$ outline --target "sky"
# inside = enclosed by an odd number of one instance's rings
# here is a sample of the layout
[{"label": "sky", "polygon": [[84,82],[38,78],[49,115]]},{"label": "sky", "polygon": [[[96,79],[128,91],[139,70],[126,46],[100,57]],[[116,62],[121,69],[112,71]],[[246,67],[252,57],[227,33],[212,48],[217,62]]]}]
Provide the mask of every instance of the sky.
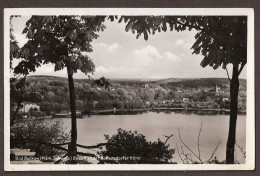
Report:
[{"label": "sky", "polygon": [[[93,78],[99,78],[103,76],[112,79],[124,78],[131,79],[156,79],[179,78],[205,78],[214,77],[227,78],[227,72],[221,68],[215,70],[211,67],[208,66],[204,68],[199,65],[204,56],[192,54],[191,47],[195,40],[196,31],[186,31],[182,32],[172,31],[157,33],[154,35],[149,35],[148,41],[145,41],[142,36],[136,39],[136,34],[132,34],[132,32],[126,32],[124,23],[106,21],[105,24],[106,28],[104,32],[97,33],[100,37],[92,42],[93,52],[89,54],[96,67]],[[22,33],[26,22],[30,17],[26,16],[23,16],[18,18],[14,18],[12,21],[14,31],[13,33],[19,43],[19,46],[23,46],[27,39]],[[46,64],[48,65],[43,65],[30,75],[47,75],[67,77],[66,69],[55,72],[53,64]],[[88,78],[84,73],[78,73],[74,75],[74,78]],[[240,78],[246,78],[246,65],[240,76]],[[229,74],[231,75],[230,65],[229,68]],[[15,64],[20,61],[17,60]]]}]

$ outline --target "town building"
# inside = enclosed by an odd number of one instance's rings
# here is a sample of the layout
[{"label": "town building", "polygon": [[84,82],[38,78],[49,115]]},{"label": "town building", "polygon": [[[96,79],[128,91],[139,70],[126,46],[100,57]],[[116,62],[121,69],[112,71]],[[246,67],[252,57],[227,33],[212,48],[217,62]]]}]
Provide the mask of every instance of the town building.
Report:
[{"label": "town building", "polygon": [[145,104],[149,106],[150,105],[150,101],[146,101]]},{"label": "town building", "polygon": [[93,101],[93,108],[97,108],[96,107],[98,103],[98,101]]},{"label": "town building", "polygon": [[183,98],[183,102],[186,102],[184,103],[189,102],[189,98]]},{"label": "town building", "polygon": [[21,111],[26,113],[29,112],[29,111],[32,107],[32,109],[38,109],[36,110],[40,111],[40,106],[35,103],[28,103],[24,102],[26,103],[21,103],[22,106]]},{"label": "town building", "polygon": [[219,90],[221,89],[217,84],[216,86],[216,94],[219,94]]},{"label": "town building", "polygon": [[229,101],[229,98],[222,98],[222,101],[225,102]]}]

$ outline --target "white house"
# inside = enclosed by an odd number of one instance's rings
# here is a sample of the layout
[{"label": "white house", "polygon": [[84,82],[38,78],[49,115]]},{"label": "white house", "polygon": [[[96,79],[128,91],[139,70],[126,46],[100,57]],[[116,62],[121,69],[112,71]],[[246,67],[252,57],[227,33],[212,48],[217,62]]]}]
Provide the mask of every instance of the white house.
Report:
[{"label": "white house", "polygon": [[96,106],[98,103],[98,101],[93,101],[93,107],[96,108]]},{"label": "white house", "polygon": [[189,102],[189,98],[183,98],[183,102]]},{"label": "white house", "polygon": [[229,98],[222,98],[222,101],[225,102],[229,101]]},{"label": "white house", "polygon": [[149,88],[149,85],[147,84],[143,87],[148,88]]},{"label": "white house", "polygon": [[22,103],[22,106],[21,111],[26,113],[29,112],[29,111],[32,107],[32,109],[37,109],[39,111],[40,110],[40,106],[35,103]]},{"label": "white house", "polygon": [[145,104],[149,106],[150,105],[150,101],[146,101]]},{"label": "white house", "polygon": [[220,89],[221,89],[220,86],[216,85],[216,94],[218,94]]},{"label": "white house", "polygon": [[178,89],[177,92],[179,93],[183,92],[182,91]]}]

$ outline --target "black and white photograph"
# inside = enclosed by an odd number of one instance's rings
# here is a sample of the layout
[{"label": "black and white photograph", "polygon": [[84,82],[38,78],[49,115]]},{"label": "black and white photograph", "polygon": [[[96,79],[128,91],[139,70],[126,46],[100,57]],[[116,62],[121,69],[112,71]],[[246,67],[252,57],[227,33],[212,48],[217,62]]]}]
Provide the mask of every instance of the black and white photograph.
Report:
[{"label": "black and white photograph", "polygon": [[255,166],[255,154],[254,53],[254,9],[180,9],[168,8],[164,9],[148,8],[139,9],[131,8],[88,8],[71,9],[53,8],[12,9],[5,9],[4,16],[5,47],[4,52],[4,76],[5,98],[4,111],[5,135],[5,171],[56,170],[253,170]]}]

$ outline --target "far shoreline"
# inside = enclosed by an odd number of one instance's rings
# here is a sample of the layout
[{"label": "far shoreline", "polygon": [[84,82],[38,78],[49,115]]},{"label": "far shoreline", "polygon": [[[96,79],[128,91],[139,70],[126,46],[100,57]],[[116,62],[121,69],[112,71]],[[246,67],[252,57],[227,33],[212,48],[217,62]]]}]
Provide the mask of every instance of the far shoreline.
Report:
[{"label": "far shoreline", "polygon": [[[229,115],[230,111],[229,109],[206,109],[186,108],[166,108],[160,107],[162,108],[149,108],[129,109],[119,109],[113,110],[115,109],[103,110],[93,110],[89,112],[81,112],[81,114],[77,116],[78,119],[89,118],[93,115],[101,115],[99,116],[106,115],[136,115],[149,112],[158,112],[156,113],[164,112],[168,112],[183,113],[183,112],[187,114],[207,115],[221,115],[219,114],[225,115]],[[33,120],[55,119],[70,118],[71,118],[69,113],[62,116],[60,116],[56,114],[51,115],[39,117],[32,117],[24,119],[21,119],[22,121],[27,119],[28,120],[32,119]],[[238,111],[238,115],[246,115],[246,111],[240,111],[242,110]]]},{"label": "far shoreline", "polygon": [[[103,110],[93,110],[89,112],[82,112],[81,115],[106,115],[117,114],[124,115],[124,112],[126,116],[128,114],[126,113],[137,112],[159,111],[162,112],[166,111],[179,112],[183,112],[187,111],[188,112],[192,111],[203,112],[209,112],[209,114],[213,114],[210,112],[213,112],[219,114],[224,114],[229,115],[230,111],[229,109],[205,109],[187,108],[166,108],[160,107],[162,108],[148,108],[130,109],[119,109],[113,110],[115,109]],[[240,110],[238,111],[238,115],[246,115],[246,111]]]}]

